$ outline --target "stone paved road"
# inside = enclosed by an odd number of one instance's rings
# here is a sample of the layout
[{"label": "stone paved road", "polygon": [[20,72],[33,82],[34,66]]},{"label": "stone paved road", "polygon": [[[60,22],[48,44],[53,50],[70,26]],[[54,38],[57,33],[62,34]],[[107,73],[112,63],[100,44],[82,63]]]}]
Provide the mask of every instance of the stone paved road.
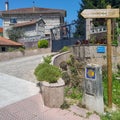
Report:
[{"label": "stone paved road", "polygon": [[7,61],[1,62],[0,63],[0,72],[3,73],[10,75],[15,76],[19,78],[21,78],[29,81],[34,82],[36,83],[37,81],[34,75],[34,70],[39,63],[41,63],[43,56],[50,55],[50,53],[48,54],[44,54],[38,55],[27,57],[19,58]]}]

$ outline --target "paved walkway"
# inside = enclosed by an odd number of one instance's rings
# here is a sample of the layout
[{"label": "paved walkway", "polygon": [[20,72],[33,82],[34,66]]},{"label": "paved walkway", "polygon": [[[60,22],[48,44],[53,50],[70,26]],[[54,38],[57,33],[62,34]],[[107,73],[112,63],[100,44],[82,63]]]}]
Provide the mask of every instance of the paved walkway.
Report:
[{"label": "paved walkway", "polygon": [[0,120],[100,120],[99,116],[98,116],[95,114],[93,114],[89,116],[87,116],[87,111],[84,109],[78,108],[77,106],[73,106],[68,110],[63,110],[59,108],[49,108],[45,106],[44,106],[41,95],[39,94],[34,96],[33,96],[27,99],[25,99],[21,101],[10,105],[5,107],[2,109],[0,109]]},{"label": "paved walkway", "polygon": [[40,88],[36,87],[36,84],[22,79],[2,73],[0,73],[0,108],[4,107],[5,106],[13,103],[24,99],[39,93],[39,89]]},{"label": "paved walkway", "polygon": [[3,73],[10,75],[15,76],[19,78],[25,79],[25,80],[33,82],[37,82],[36,79],[35,75],[34,74],[34,70],[39,63],[41,63],[42,60],[43,62],[43,56],[49,55],[52,53],[47,53],[49,54],[44,54],[31,56],[27,57],[18,58],[7,61],[0,62],[0,72]]}]

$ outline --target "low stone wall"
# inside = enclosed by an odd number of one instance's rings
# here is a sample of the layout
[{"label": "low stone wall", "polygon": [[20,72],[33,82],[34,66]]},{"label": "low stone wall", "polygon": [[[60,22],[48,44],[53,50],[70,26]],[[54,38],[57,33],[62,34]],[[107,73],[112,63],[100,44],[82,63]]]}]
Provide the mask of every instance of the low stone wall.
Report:
[{"label": "low stone wall", "polygon": [[[107,64],[107,48],[105,45],[105,53],[98,53],[97,51],[97,47],[99,46],[73,46],[72,49],[72,54],[77,58],[81,58],[87,62],[88,63],[92,63],[102,65]],[[119,47],[112,46],[112,62],[113,70],[116,69],[117,64],[120,64],[120,47],[118,46]]]},{"label": "low stone wall", "polygon": [[54,64],[54,65],[59,67],[59,65],[62,61],[66,61],[70,59],[69,58],[71,54],[71,52],[69,51],[67,52],[61,53],[57,55],[55,55],[52,59],[52,63],[50,64]]},{"label": "low stone wall", "polygon": [[0,53],[0,61],[4,61],[16,58],[28,56],[36,55],[40,54],[49,53],[51,52],[51,48],[48,48],[44,49],[46,48],[41,48],[41,49],[27,50],[26,50],[22,52],[22,51],[8,52],[4,52]]}]

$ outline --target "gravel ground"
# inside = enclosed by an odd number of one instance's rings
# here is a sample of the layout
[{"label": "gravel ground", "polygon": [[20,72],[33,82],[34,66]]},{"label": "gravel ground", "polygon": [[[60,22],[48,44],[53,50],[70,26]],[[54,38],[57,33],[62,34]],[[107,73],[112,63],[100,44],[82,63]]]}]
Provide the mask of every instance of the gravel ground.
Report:
[{"label": "gravel ground", "polygon": [[12,60],[1,62],[0,63],[0,72],[3,73],[17,77],[23,79],[33,82],[37,83],[35,82],[37,82],[36,78],[34,74],[34,70],[38,64],[42,62],[43,60],[43,56],[50,55],[51,53],[47,54],[44,54],[38,55],[27,57],[17,58]]}]

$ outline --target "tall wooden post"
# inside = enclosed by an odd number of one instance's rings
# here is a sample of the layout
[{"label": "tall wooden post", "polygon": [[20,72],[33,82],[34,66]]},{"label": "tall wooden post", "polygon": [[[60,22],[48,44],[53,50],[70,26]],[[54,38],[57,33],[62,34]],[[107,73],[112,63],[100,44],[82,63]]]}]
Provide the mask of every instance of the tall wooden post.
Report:
[{"label": "tall wooden post", "polygon": [[[108,78],[108,107],[111,108],[112,106],[112,59],[111,55],[112,57],[111,52],[111,18],[108,18],[107,21],[107,64]],[[107,9],[111,9],[111,6],[109,5],[108,4]]]}]

